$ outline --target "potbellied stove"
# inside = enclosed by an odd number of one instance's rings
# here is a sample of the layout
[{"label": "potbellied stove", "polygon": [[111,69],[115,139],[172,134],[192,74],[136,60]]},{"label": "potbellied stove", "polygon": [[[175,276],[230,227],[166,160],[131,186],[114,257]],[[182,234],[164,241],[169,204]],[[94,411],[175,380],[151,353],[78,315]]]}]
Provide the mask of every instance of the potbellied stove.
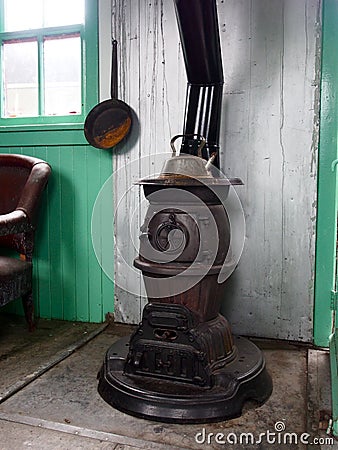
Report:
[{"label": "potbellied stove", "polygon": [[139,181],[149,205],[141,230],[139,255],[133,263],[142,273],[149,302],[144,308],[141,322],[131,337],[123,338],[109,348],[99,375],[99,394],[110,404],[120,410],[140,417],[171,422],[192,423],[222,420],[240,415],[245,401],[249,399],[262,404],[272,392],[271,378],[266,370],[263,354],[252,342],[242,337],[233,337],[229,322],[219,313],[226,286],[224,273],[231,273],[236,263],[232,257],[230,221],[224,204],[232,185],[243,184],[239,179],[228,179],[212,168],[219,165],[218,144],[223,79],[215,0],[174,0],[188,77],[187,104],[183,139],[179,155],[175,148],[176,135],[171,142],[173,154],[165,163],[160,176]]}]

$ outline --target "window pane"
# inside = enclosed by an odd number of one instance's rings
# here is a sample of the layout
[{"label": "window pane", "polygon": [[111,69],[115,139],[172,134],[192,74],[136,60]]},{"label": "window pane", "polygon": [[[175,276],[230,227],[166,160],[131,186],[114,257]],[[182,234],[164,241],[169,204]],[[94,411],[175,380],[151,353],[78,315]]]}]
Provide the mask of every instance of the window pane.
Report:
[{"label": "window pane", "polygon": [[46,38],[44,42],[44,63],[45,95],[45,115],[56,115],[81,114],[81,41],[79,35],[68,37],[63,36],[56,38]]},{"label": "window pane", "polygon": [[37,56],[38,54],[36,41],[30,41],[12,42],[6,41],[3,43],[4,85],[4,116],[8,117],[33,116],[38,115],[38,63]]},{"label": "window pane", "polygon": [[56,26],[60,26],[76,24],[84,23],[84,0],[44,0],[44,27]]},{"label": "window pane", "polygon": [[14,31],[32,29],[55,26],[60,26],[84,23],[84,0],[4,0],[5,14],[5,31]]},{"label": "window pane", "polygon": [[42,14],[43,10],[42,6],[43,0],[5,0],[4,3],[5,15],[5,19],[4,23],[5,31],[14,31],[32,29],[38,28],[42,27]]}]

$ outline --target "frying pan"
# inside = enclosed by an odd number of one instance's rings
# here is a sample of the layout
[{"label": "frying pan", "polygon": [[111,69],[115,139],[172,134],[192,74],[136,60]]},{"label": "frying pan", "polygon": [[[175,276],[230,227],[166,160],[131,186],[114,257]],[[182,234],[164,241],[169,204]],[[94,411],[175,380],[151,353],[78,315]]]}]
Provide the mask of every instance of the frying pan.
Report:
[{"label": "frying pan", "polygon": [[92,146],[101,149],[107,149],[111,148],[117,144],[129,133],[131,125],[131,108],[124,102],[117,99],[117,40],[112,40],[112,61],[111,84],[111,99],[101,102],[97,105],[88,113],[84,126],[84,133],[87,140]]}]

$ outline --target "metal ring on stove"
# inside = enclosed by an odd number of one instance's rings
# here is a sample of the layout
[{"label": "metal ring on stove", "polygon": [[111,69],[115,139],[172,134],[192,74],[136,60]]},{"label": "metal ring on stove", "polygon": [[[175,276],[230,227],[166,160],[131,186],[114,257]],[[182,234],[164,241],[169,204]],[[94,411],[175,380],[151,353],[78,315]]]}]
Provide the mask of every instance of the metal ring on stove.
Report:
[{"label": "metal ring on stove", "polygon": [[[155,235],[155,244],[157,248],[161,251],[165,252],[165,251],[170,253],[177,252],[181,249],[183,250],[187,242],[187,234],[183,227],[179,225],[175,222],[169,221],[170,222],[165,222],[160,225],[157,229]],[[170,231],[178,230],[182,233],[182,237],[181,241],[178,246],[173,249],[168,249],[170,242],[168,238]],[[168,230],[165,245],[161,242],[161,237],[160,235],[163,230]]]}]

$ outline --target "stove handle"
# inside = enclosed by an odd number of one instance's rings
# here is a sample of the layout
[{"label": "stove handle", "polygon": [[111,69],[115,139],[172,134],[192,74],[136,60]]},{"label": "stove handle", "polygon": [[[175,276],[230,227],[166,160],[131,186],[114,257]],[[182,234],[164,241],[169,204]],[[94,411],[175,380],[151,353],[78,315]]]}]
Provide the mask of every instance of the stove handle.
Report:
[{"label": "stove handle", "polygon": [[206,144],[206,140],[202,135],[198,134],[178,134],[180,135],[176,135],[171,139],[170,144],[171,147],[173,152],[172,155],[172,156],[176,156],[177,151],[174,145],[174,143],[178,138],[183,137],[198,137],[201,141],[201,143],[198,148],[198,157],[202,158],[202,150],[203,148]]}]

